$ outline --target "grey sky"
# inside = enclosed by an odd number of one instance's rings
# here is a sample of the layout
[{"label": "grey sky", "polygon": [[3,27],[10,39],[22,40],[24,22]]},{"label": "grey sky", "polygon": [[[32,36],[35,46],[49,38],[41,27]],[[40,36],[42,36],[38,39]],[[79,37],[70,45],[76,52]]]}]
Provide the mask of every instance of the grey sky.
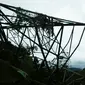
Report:
[{"label": "grey sky", "polygon": [[2,4],[3,3],[10,4],[10,5],[19,6],[26,9],[32,10],[38,12],[44,13],[52,16],[64,18],[77,21],[85,21],[84,18],[84,12],[85,14],[84,7],[85,9],[84,3],[85,1],[83,0],[0,0]]},{"label": "grey sky", "polygon": [[[84,22],[85,22],[85,0],[0,0],[0,4],[1,3],[7,4],[15,6],[19,6],[23,8],[37,12],[43,13],[51,16],[62,18],[75,21]],[[85,49],[85,45],[84,47],[85,41],[85,35],[84,33],[84,37],[82,41],[80,46],[72,58],[72,64],[76,64],[74,63],[77,62],[82,61],[84,63],[82,64],[85,68],[84,64],[85,66],[85,60],[84,62],[85,58],[85,51],[84,53]],[[80,30],[79,31],[79,27],[78,30],[76,32],[76,38],[78,34]]]}]

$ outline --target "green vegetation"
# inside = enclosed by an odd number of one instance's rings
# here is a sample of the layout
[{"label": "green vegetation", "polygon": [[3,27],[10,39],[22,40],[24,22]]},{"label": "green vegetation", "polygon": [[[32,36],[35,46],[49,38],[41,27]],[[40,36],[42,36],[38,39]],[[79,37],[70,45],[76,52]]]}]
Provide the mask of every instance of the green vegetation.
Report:
[{"label": "green vegetation", "polygon": [[[55,68],[50,68],[50,71],[48,71],[47,67],[46,67],[43,62],[43,67],[39,69],[40,65],[40,64],[37,57],[32,58],[32,56],[30,56],[30,52],[28,52],[26,48],[23,47],[23,46],[19,48],[11,44],[1,43],[0,52],[0,68],[1,66],[0,75],[1,75],[0,78],[0,83],[1,83],[5,84],[4,83],[8,84],[11,83],[11,85],[13,84],[17,85],[21,85],[23,83],[25,85],[55,85],[57,83],[59,85],[68,85],[69,82],[73,82],[69,85],[73,85],[74,82],[74,85],[80,85],[81,82],[82,84],[83,85],[85,84],[85,69],[84,69],[80,71],[70,71],[68,68],[68,66],[65,67],[65,69],[59,69],[59,71],[55,70]],[[66,80],[65,82],[61,82],[62,80]],[[66,76],[65,74],[64,76],[65,72],[66,70]],[[17,52],[18,50],[18,54]],[[65,76],[65,78],[63,77]]]}]

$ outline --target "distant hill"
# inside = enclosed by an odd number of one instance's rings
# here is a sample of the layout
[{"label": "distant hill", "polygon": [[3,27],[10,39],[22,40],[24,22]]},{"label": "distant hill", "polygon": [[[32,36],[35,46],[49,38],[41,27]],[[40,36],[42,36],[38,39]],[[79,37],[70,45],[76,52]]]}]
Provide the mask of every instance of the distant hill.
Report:
[{"label": "distant hill", "polygon": [[71,67],[70,66],[69,70],[76,71],[81,71],[82,69],[81,68]]}]

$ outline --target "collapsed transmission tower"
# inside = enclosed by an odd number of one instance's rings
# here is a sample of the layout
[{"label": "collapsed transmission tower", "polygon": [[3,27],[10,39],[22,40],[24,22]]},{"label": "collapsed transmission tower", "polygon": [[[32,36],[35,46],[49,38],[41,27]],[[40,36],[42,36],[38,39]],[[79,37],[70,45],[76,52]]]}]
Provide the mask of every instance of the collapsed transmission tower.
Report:
[{"label": "collapsed transmission tower", "polygon": [[[80,44],[85,30],[84,25],[85,27],[85,23],[83,23],[67,20],[53,17],[45,15],[45,14],[38,13],[23,9],[19,7],[10,6],[5,4],[0,3],[0,8],[1,6],[0,13],[0,41],[7,42],[11,41],[10,42],[18,47],[19,49],[22,44],[26,49],[26,47],[30,47],[31,49],[30,53],[31,56],[36,57],[36,56],[43,59],[42,60],[40,66],[37,68],[39,69],[43,67],[43,63],[49,71],[50,67],[53,67],[54,64],[57,70],[62,69],[66,66],[69,60],[74,53],[76,51]],[[83,26],[82,32],[81,32],[79,41],[74,49],[72,48],[74,33],[76,27],[78,27],[79,25],[81,29]],[[64,31],[66,30],[64,29],[69,29],[66,34]],[[69,35],[67,37],[66,35],[64,39],[64,34],[65,34]],[[63,40],[66,40],[66,43],[64,44]],[[46,60],[49,60],[50,59],[51,64]],[[64,79],[63,80],[64,82]]]}]

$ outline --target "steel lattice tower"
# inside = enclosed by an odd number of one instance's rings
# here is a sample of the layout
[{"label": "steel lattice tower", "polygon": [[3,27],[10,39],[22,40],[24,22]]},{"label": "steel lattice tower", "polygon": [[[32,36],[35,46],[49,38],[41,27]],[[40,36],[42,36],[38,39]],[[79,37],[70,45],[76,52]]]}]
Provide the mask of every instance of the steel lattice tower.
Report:
[{"label": "steel lattice tower", "polygon": [[[38,69],[42,68],[44,63],[48,70],[49,72],[50,68],[51,67],[56,66],[57,71],[59,71],[59,69],[64,69],[67,64],[69,60],[74,53],[77,49],[79,46],[83,36],[85,30],[84,25],[85,27],[85,23],[82,23],[68,20],[57,18],[50,16],[48,16],[44,14],[38,13],[23,9],[19,7],[10,6],[5,4],[0,3],[0,8],[1,6],[0,13],[0,41],[7,42],[11,41],[10,42],[15,45],[16,45],[19,49],[22,44],[25,47],[30,47],[31,49],[31,56],[36,57],[36,56],[43,59],[42,60],[40,63],[41,63]],[[73,40],[74,32],[76,26],[82,26],[83,28],[79,41],[76,45],[76,46],[72,51],[72,44]],[[69,35],[69,39],[67,38],[65,38],[67,42],[66,44],[62,45],[63,44],[63,40],[64,30],[68,28],[66,27],[70,27]],[[52,60],[49,62],[47,61],[47,57],[49,60],[50,56]],[[64,74],[63,81],[66,80],[64,79],[65,75]],[[66,49],[66,48],[68,48],[67,52]],[[66,84],[69,85],[71,84]],[[35,51],[34,49],[35,47]]]}]

